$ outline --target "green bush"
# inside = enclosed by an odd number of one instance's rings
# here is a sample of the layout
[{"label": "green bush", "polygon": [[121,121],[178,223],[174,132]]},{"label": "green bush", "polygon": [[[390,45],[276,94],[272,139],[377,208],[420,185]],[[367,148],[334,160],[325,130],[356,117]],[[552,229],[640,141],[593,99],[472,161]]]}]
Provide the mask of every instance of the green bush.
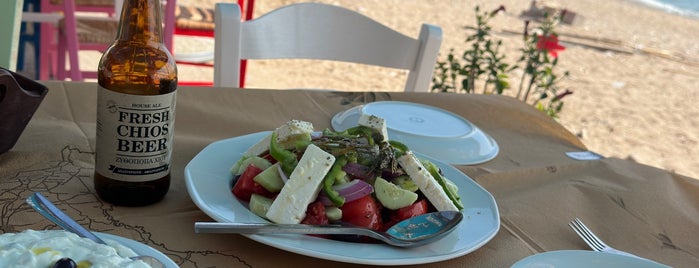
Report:
[{"label": "green bush", "polygon": [[522,75],[516,97],[555,118],[563,107],[562,98],[573,93],[568,89],[561,91],[557,83],[570,74],[566,71],[560,76],[555,70],[558,60],[558,53],[566,49],[559,42],[554,28],[564,14],[552,15],[547,14],[541,24],[529,31],[530,21],[525,21],[523,40],[523,47],[520,51],[521,55],[514,66],[504,62],[505,56],[500,50],[503,41],[493,39],[491,34],[492,28],[488,25],[488,21],[505,9],[504,5],[490,12],[481,12],[480,7],[475,6],[476,26],[466,28],[475,32],[464,40],[467,44],[466,49],[458,58],[453,47],[446,57],[446,61],[437,61],[432,88],[432,92],[455,92],[476,93],[476,87],[482,87],[481,94],[502,94],[506,89],[510,89],[509,74],[517,68],[522,68]]}]

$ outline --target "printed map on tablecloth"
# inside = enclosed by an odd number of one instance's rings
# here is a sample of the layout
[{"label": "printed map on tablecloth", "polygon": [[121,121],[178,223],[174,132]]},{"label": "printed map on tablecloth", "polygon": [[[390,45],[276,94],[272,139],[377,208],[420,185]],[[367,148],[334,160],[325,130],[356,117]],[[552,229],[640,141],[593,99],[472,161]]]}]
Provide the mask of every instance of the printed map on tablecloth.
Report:
[{"label": "printed map on tablecloth", "polygon": [[[115,209],[112,205],[100,201],[92,187],[93,170],[92,166],[93,152],[85,152],[73,147],[66,146],[61,151],[61,158],[54,161],[48,161],[24,169],[25,171],[16,174],[4,175],[0,181],[0,218],[2,222],[0,229],[1,233],[18,232],[28,229],[60,229],[56,225],[43,218],[29,206],[25,203],[25,199],[35,191],[39,191],[82,225],[94,231],[115,234],[133,239],[148,245],[162,252],[182,267],[206,267],[204,259],[210,259],[215,256],[239,267],[253,267],[231,253],[223,253],[211,251],[181,251],[175,248],[170,248],[163,241],[159,241],[156,235],[142,226],[132,225],[112,215]],[[15,221],[28,222],[26,218],[31,218],[33,223],[24,225],[16,225]],[[3,163],[0,157],[0,168],[7,163]],[[102,217],[93,217],[100,214]]]}]

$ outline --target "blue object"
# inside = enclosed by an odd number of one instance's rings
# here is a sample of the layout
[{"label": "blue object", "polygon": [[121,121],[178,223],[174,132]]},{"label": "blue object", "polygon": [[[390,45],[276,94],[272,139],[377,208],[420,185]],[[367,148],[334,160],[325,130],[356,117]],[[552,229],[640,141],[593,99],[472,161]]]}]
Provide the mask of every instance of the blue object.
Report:
[{"label": "blue object", "polygon": [[[28,43],[32,43],[34,49],[35,71],[35,76],[38,78],[40,70],[40,57],[39,53],[40,45],[40,23],[33,23],[32,32],[30,33],[27,32],[27,22],[21,22],[18,53],[17,64],[17,70],[19,71],[24,70],[25,54],[25,47]],[[32,12],[40,12],[40,0],[24,0],[23,11]]]}]

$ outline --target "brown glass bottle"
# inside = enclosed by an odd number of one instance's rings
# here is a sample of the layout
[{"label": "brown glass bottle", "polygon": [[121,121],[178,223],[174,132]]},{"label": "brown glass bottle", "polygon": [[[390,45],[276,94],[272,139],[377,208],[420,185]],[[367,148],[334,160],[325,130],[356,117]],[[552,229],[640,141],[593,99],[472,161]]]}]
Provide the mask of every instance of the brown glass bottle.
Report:
[{"label": "brown glass bottle", "polygon": [[98,89],[96,147],[94,185],[100,198],[115,205],[140,206],[151,204],[161,200],[168,191],[170,183],[170,162],[174,135],[175,97],[177,85],[177,72],[175,60],[163,43],[160,0],[125,0],[122,11],[116,40],[103,54],[98,67]]}]

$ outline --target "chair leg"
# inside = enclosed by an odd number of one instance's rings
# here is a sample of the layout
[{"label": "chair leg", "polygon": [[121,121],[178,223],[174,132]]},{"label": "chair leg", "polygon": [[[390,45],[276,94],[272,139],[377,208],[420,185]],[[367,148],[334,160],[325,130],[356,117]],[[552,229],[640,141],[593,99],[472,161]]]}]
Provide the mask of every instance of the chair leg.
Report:
[{"label": "chair leg", "polygon": [[241,60],[240,67],[240,73],[239,86],[240,88],[244,88],[245,84],[245,77],[247,64],[247,60]]},{"label": "chair leg", "polygon": [[[176,21],[175,15],[175,11],[177,4],[177,0],[168,0],[165,4],[165,10],[163,34],[164,41],[165,45],[171,53],[174,53],[174,37],[175,19]],[[120,14],[115,14],[116,16],[120,16]]]},{"label": "chair leg", "polygon": [[40,34],[40,23],[34,23],[33,28],[34,34],[33,32],[32,40],[34,51],[35,76],[36,77],[38,78],[40,70],[40,65],[41,61],[39,57],[40,55],[40,45],[41,41]]},{"label": "chair leg", "polygon": [[[244,4],[245,15],[244,19],[247,20],[251,20],[253,16],[254,2],[254,0],[239,0],[238,2],[239,6],[243,7]],[[247,61],[245,60],[241,60],[240,71],[240,75],[239,86],[240,88],[244,88],[245,84],[245,77],[246,73]]]},{"label": "chair leg", "polygon": [[[40,74],[40,56],[40,23],[36,23],[22,22],[18,52],[17,71],[25,71],[25,59],[27,51],[27,45],[31,43],[33,49],[34,67],[34,74],[37,79]],[[27,33],[27,26],[32,24],[32,33],[30,34]]]},{"label": "chair leg", "polygon": [[[25,49],[28,42],[32,42],[33,38],[30,38],[38,33],[35,26],[33,27],[33,31],[31,35],[28,32],[27,28],[30,23],[28,22],[21,22],[19,40],[16,71],[24,71],[25,52],[26,53]],[[24,1],[23,7],[23,11],[26,12],[30,11],[34,12],[34,5],[32,5],[32,0]],[[36,54],[35,57],[39,57]]]},{"label": "chair leg", "polygon": [[[56,80],[64,80],[67,78],[66,61],[66,55],[67,47],[65,38],[64,33],[59,33],[58,42],[56,53]],[[72,59],[71,62],[72,65]]]},{"label": "chair leg", "polygon": [[27,33],[27,22],[22,22],[20,28],[20,34],[18,50],[16,71],[22,71],[24,70],[25,52],[26,54],[25,48],[29,40],[28,41],[29,36]]},{"label": "chair leg", "polygon": [[[64,28],[59,38],[59,47],[58,51],[59,55],[58,66],[59,70],[65,70],[65,53],[68,52],[70,67],[70,76],[72,81],[82,81],[83,79],[79,64],[79,60],[78,55],[79,49],[76,18],[74,12],[70,12],[76,10],[74,0],[64,0]],[[65,79],[65,75],[64,77],[59,77],[59,79]]]},{"label": "chair leg", "polygon": [[55,52],[56,48],[55,39],[56,30],[54,26],[48,23],[41,23],[40,38],[43,41],[36,45],[39,47],[39,54],[35,57],[38,57],[39,61],[39,71],[38,76],[39,80],[48,80],[53,74],[53,78],[56,78],[56,67]]},{"label": "chair leg", "polygon": [[[25,70],[25,58],[27,51],[27,44],[31,43],[34,50],[34,65],[35,69],[34,72],[35,78],[38,78],[40,73],[40,31],[40,23],[34,22],[22,22],[21,25],[18,56],[17,70]],[[23,11],[30,12],[40,12],[40,0],[25,0],[23,6]],[[31,24],[31,34],[28,33],[28,29]]]}]

